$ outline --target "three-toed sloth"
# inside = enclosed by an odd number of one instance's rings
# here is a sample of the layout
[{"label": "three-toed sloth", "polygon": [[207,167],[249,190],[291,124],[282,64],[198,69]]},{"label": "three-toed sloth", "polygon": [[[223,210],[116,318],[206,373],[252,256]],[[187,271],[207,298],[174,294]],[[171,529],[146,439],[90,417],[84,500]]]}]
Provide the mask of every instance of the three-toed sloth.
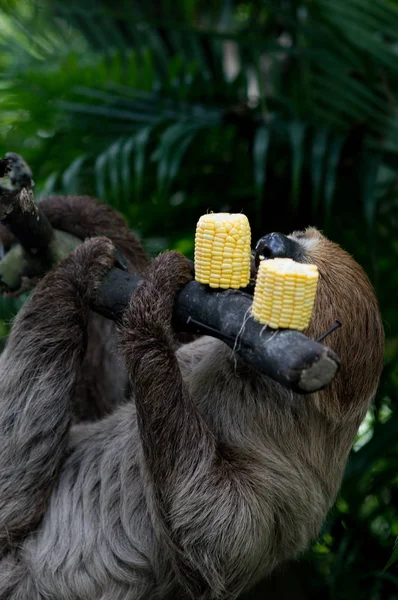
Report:
[{"label": "three-toed sloth", "polygon": [[[383,332],[376,297],[364,272],[349,255],[314,229],[291,234],[288,246],[295,259],[317,264],[320,274],[314,313],[307,335],[316,339],[337,319],[344,325],[327,340],[341,357],[341,370],[325,390],[305,396],[297,395],[242,362],[219,340],[203,337],[178,347],[171,323],[173,303],[178,290],[192,278],[192,266],[180,253],[164,252],[150,264],[143,250],[116,213],[90,198],[51,198],[40,204],[53,226],[87,239],[76,251],[42,279],[16,318],[0,362],[0,600],[136,600],[235,599],[288,559],[297,557],[315,539],[337,493],[352,442],[377,387],[382,366]],[[101,279],[114,263],[114,245],[125,254],[130,270],[145,274],[145,279],[134,294],[116,335],[115,326],[89,311]]]}]

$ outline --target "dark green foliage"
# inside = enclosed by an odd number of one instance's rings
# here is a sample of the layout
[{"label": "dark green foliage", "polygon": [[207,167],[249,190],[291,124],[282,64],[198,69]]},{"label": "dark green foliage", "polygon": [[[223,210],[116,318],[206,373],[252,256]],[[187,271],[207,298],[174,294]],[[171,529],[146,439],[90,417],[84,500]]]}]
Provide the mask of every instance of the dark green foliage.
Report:
[{"label": "dark green foliage", "polygon": [[[387,336],[385,374],[378,398],[363,428],[350,462],[341,495],[319,542],[297,569],[306,597],[336,600],[398,600],[398,570],[394,564],[383,571],[392,554],[398,530],[398,316],[396,308],[398,283],[397,191],[398,141],[398,5],[396,0],[224,0],[188,0],[149,2],[111,0],[30,3],[23,0],[0,0],[0,156],[11,150],[20,153],[29,161],[35,175],[37,193],[91,193],[119,208],[142,237],[152,254],[171,246],[192,256],[195,221],[206,210],[246,211],[256,238],[272,230],[286,231],[312,224],[321,228],[355,256],[373,279],[381,304]],[[3,299],[0,310],[5,321],[15,308]]]}]

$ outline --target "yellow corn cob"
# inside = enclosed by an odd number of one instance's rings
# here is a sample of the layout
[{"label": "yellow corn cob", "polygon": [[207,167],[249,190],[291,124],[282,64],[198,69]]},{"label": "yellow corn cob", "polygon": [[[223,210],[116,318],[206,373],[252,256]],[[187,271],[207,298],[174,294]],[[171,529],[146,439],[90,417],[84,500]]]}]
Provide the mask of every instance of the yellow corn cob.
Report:
[{"label": "yellow corn cob", "polygon": [[265,324],[272,328],[287,328],[302,330],[308,326],[311,316],[314,303],[319,273],[316,265],[298,263],[290,259],[277,258],[261,261],[258,270],[252,308],[252,314],[260,323]]},{"label": "yellow corn cob", "polygon": [[195,277],[196,281],[206,284],[213,288],[231,288],[235,289],[248,286],[250,279],[251,245],[251,237],[250,226],[247,218],[244,214],[211,213],[202,216],[198,221],[195,239]]}]

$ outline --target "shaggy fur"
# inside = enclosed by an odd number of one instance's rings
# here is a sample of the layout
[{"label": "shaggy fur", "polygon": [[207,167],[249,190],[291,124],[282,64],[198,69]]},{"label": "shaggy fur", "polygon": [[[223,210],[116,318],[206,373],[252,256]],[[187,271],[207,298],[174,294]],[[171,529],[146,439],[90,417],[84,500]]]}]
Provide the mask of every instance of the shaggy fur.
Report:
[{"label": "shaggy fur", "polygon": [[227,600],[235,599],[286,560],[298,556],[316,536],[338,490],[349,451],[359,425],[376,390],[382,365],[383,335],[377,303],[367,277],[352,258],[313,229],[293,236],[304,248],[305,260],[317,263],[321,274],[315,314],[308,334],[315,337],[325,331],[337,317],[344,325],[326,341],[342,356],[342,367],[334,383],[323,391],[307,396],[298,396],[239,361],[222,342],[205,337],[177,349],[170,321],[175,294],[192,276],[190,264],[178,253],[164,253],[150,265],[144,282],[132,297],[120,330],[120,350],[130,379],[131,398],[99,421],[71,426],[76,392],[85,355],[89,305],[103,275],[113,264],[113,245],[105,238],[90,239],[42,280],[17,317],[0,362],[0,600]]},{"label": "shaggy fur", "polygon": [[[87,344],[81,368],[81,376],[76,388],[74,410],[74,422],[96,420],[109,413],[118,405],[125,401],[128,388],[128,379],[123,362],[117,352],[116,327],[114,323],[90,310],[87,326]],[[65,231],[83,240],[93,237],[104,235],[111,239],[117,249],[121,251],[127,263],[128,271],[134,274],[142,274],[149,264],[149,260],[141,245],[133,234],[127,227],[122,217],[110,207],[100,203],[94,198],[86,196],[54,196],[41,200],[40,207],[55,229]]]}]

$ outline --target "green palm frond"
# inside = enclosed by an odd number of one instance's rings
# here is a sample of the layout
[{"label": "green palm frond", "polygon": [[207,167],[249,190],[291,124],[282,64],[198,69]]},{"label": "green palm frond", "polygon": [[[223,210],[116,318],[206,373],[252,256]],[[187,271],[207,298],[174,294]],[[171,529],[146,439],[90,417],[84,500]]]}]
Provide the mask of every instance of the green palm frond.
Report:
[{"label": "green palm frond", "polygon": [[[396,539],[394,550],[385,568],[386,571],[388,569],[398,561],[398,537],[397,540]],[[398,577],[397,579],[397,585],[398,583]]]},{"label": "green palm frond", "polygon": [[[267,164],[272,153],[289,155],[290,199],[294,210],[300,205],[300,190],[308,175],[311,182],[313,211],[331,213],[344,145],[353,129],[360,130],[368,150],[363,153],[364,161],[357,166],[367,174],[362,186],[364,214],[369,222],[374,221],[377,201],[376,186],[379,165],[383,163],[383,141],[388,135],[395,149],[396,111],[392,101],[396,71],[395,48],[398,15],[394,6],[381,1],[376,7],[366,0],[367,11],[358,0],[317,0],[295,11],[284,10],[278,2],[266,2],[257,12],[259,26],[237,18],[233,4],[223,28],[210,30],[185,17],[196,14],[196,2],[182,3],[182,18],[169,25],[136,5],[127,13],[100,3],[85,6],[61,3],[55,5],[59,20],[37,27],[33,45],[26,39],[36,13],[4,15],[3,48],[12,40],[10,66],[2,81],[8,92],[1,106],[14,124],[21,116],[19,107],[30,106],[23,125],[37,156],[54,148],[54,136],[65,150],[62,157],[44,161],[41,174],[45,179],[56,171],[61,175],[55,180],[65,191],[76,190],[76,177],[101,196],[122,205],[120,199],[147,188],[147,173],[157,184],[145,193],[168,194],[184,168],[184,158],[190,149],[196,157],[198,140],[203,145],[210,128],[222,135],[221,125],[231,122],[238,128],[250,121],[241,151],[250,153],[252,164],[245,183],[259,205],[265,193]],[[233,45],[234,76],[228,70],[228,43]],[[29,123],[41,123],[45,138],[29,128]],[[275,34],[281,23],[283,40]],[[81,52],[70,52],[71,41]],[[339,137],[327,135],[333,129]],[[314,160],[307,162],[308,152]]]}]

